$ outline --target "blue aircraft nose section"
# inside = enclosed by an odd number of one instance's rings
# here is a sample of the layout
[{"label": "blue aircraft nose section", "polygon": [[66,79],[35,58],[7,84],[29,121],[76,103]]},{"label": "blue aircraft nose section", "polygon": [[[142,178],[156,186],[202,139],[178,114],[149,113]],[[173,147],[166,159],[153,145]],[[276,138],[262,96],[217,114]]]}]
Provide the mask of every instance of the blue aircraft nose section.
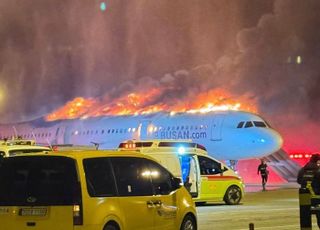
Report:
[{"label": "blue aircraft nose section", "polygon": [[260,146],[257,146],[267,154],[265,155],[273,153],[277,151],[281,148],[283,144],[283,140],[280,134],[274,130],[270,129],[266,129],[264,130],[259,130],[259,134],[253,139],[253,143]]}]

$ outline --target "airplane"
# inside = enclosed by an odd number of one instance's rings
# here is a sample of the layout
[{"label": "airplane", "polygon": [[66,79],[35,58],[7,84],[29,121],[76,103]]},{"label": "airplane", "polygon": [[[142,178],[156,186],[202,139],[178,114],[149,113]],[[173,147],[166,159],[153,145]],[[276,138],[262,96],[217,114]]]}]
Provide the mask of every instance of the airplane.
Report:
[{"label": "airplane", "polygon": [[50,145],[68,144],[81,145],[90,145],[95,144],[101,149],[116,149],[121,142],[128,140],[166,139],[179,140],[190,140],[204,146],[207,150],[209,155],[219,160],[234,161],[243,159],[260,158],[271,154],[279,150],[282,146],[283,140],[280,134],[258,115],[253,113],[241,111],[229,110],[225,111],[215,111],[204,113],[169,113],[161,112],[145,115],[138,115],[106,116],[64,120],[46,121],[43,117],[32,121],[15,124],[4,124],[0,125],[0,138],[7,138],[13,136],[19,136],[24,139],[33,138],[38,143]]}]

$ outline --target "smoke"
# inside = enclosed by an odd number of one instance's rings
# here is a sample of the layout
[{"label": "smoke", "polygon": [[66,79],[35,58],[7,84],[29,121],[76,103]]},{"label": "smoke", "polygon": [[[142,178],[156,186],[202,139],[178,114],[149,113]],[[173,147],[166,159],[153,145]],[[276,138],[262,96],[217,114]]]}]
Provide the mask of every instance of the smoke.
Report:
[{"label": "smoke", "polygon": [[319,46],[320,32],[315,29],[320,22],[317,12],[320,8],[320,2],[315,0],[300,1],[290,0],[279,0],[274,3],[273,13],[262,16],[255,27],[245,29],[239,32],[237,36],[237,40],[241,53],[237,57],[236,70],[233,77],[237,83],[233,86],[239,89],[238,93],[250,91],[257,97],[260,107],[259,111],[275,124],[276,127],[281,130],[285,138],[285,143],[289,149],[308,150],[312,151],[319,150],[319,115],[320,95],[318,85],[320,78],[319,71],[317,71],[318,59],[320,52]]},{"label": "smoke", "polygon": [[0,5],[0,113],[2,122],[27,120],[50,113],[76,97],[91,97],[112,100],[133,92],[140,92],[149,88],[161,88],[166,89],[152,103],[161,102],[171,104],[190,98],[210,90],[222,88],[239,97],[245,95],[258,102],[259,112],[285,136],[285,143],[303,148],[319,149],[318,139],[319,135],[320,95],[318,88],[320,77],[319,67],[320,43],[319,19],[320,2],[316,0],[264,0],[260,1],[242,0],[215,0],[189,1],[115,0],[105,1],[106,11],[100,10],[100,0],[29,0],[2,0]]}]

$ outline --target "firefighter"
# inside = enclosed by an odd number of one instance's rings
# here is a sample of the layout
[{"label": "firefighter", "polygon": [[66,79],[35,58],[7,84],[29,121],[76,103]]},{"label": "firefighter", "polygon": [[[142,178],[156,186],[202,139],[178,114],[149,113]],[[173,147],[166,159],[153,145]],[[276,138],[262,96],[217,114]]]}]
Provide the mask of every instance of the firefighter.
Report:
[{"label": "firefighter", "polygon": [[[311,197],[311,206],[319,208],[320,204],[320,199],[314,196],[315,195],[320,195],[320,154],[313,154],[310,159],[308,163],[299,170],[297,178],[297,182],[301,185],[301,188],[308,188],[313,197],[312,199]],[[320,212],[319,210],[315,212],[317,219],[317,224],[320,229]]]},{"label": "firefighter", "polygon": [[320,162],[320,154],[313,154],[308,162],[299,170],[297,178],[297,182],[301,185],[302,188],[305,188],[308,184],[309,181],[310,186],[311,184],[315,175],[319,168]]}]

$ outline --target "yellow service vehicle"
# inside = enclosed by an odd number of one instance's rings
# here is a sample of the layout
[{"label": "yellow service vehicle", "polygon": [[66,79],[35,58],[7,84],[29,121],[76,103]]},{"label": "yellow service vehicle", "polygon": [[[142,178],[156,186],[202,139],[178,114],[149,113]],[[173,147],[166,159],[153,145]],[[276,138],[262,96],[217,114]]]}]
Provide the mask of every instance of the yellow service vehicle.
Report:
[{"label": "yellow service vehicle", "polygon": [[171,173],[152,158],[136,152],[120,151],[87,150],[89,151],[74,151],[52,152],[48,154],[28,154],[11,157],[0,158],[0,216],[1,230],[25,230],[29,229],[38,230],[158,230],[166,229],[197,230],[196,208],[192,198],[179,179],[174,177]]},{"label": "yellow service vehicle", "polygon": [[0,155],[7,157],[19,155],[21,154],[41,152],[47,151],[51,151],[52,150],[48,147],[35,145],[35,141],[33,140],[27,140],[17,139],[9,140],[5,139],[7,140],[0,140]]},{"label": "yellow service vehicle", "polygon": [[151,156],[157,160],[177,177],[181,178],[185,186],[190,192],[195,202],[199,203],[212,202],[219,202],[223,201],[227,204],[233,205],[239,203],[244,195],[244,185],[241,178],[230,168],[223,163],[209,156],[204,146],[192,142],[188,140],[184,141],[166,140],[130,141],[132,140],[120,143],[118,150],[128,150],[126,149],[138,150],[143,154]]}]

